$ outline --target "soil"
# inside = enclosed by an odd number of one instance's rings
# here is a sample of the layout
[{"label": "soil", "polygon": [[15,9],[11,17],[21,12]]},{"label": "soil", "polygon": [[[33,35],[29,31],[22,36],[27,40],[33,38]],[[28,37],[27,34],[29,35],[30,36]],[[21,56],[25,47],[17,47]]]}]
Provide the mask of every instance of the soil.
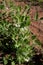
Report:
[{"label": "soil", "polygon": [[[31,32],[34,34],[35,34],[42,44],[43,46],[43,19],[41,21],[40,18],[43,18],[43,11],[42,7],[41,9],[40,6],[35,7],[37,6],[32,6],[32,8],[30,10],[31,22],[32,20],[30,27]],[[36,21],[35,22],[34,17],[37,10],[38,14],[38,20]]]}]

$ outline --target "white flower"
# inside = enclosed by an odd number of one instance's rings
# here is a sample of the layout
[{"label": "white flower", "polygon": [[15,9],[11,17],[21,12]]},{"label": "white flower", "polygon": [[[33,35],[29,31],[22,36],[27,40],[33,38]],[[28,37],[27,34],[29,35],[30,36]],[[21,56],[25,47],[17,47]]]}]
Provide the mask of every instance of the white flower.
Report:
[{"label": "white flower", "polygon": [[27,62],[31,59],[29,58],[25,59],[25,61]]},{"label": "white flower", "polygon": [[20,25],[18,24],[13,24],[17,27],[20,27]]}]

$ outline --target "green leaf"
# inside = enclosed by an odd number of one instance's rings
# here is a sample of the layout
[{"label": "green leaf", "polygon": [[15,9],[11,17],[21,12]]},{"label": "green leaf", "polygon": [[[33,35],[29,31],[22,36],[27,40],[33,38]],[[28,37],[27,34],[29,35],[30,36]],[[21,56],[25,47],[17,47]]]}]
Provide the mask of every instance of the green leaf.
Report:
[{"label": "green leaf", "polygon": [[35,40],[36,44],[41,45],[41,42],[37,39]]},{"label": "green leaf", "polygon": [[6,58],[4,57],[3,56],[4,65],[6,65],[8,62]]},{"label": "green leaf", "polygon": [[39,2],[43,2],[43,0],[38,0]]},{"label": "green leaf", "polygon": [[2,4],[0,4],[0,9],[4,9],[4,5]]},{"label": "green leaf", "polygon": [[0,48],[2,45],[1,40],[0,42]]},{"label": "green leaf", "polygon": [[38,12],[36,12],[34,18],[37,22],[38,19]]},{"label": "green leaf", "polygon": [[15,62],[13,61],[12,60],[11,65],[15,65]]},{"label": "green leaf", "polygon": [[32,35],[32,40],[33,40],[37,37],[35,35]]}]

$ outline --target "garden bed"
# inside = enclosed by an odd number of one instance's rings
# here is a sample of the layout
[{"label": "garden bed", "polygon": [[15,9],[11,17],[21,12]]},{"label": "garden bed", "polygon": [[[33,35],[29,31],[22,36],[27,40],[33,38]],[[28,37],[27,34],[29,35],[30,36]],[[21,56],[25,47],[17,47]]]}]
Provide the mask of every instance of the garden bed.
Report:
[{"label": "garden bed", "polygon": [[[12,2],[10,2],[10,7],[9,5],[9,1],[11,0],[8,0],[6,4],[5,3],[4,1],[5,6],[4,4],[5,8],[5,11],[3,8],[3,4],[0,5],[2,6],[0,11],[1,13],[0,28],[0,52],[1,50],[0,55],[0,63],[6,65],[33,65],[31,64],[36,65],[41,65],[39,64],[43,65],[43,20],[39,20],[42,19],[43,19],[43,9],[41,8],[39,7],[41,6],[27,6],[26,4],[26,0],[25,2],[17,2],[16,0],[15,5],[16,3],[17,7],[12,4]],[[22,10],[20,9],[23,8]],[[19,8],[18,6],[19,4]],[[26,7],[24,6],[26,5]],[[41,15],[40,13],[41,11]],[[31,21],[30,19],[31,17]]]}]

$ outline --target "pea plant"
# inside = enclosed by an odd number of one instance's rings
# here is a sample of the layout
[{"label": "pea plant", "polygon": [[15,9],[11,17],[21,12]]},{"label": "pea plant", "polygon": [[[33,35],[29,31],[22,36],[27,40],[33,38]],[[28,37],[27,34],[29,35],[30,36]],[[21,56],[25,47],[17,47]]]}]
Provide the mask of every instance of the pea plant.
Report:
[{"label": "pea plant", "polygon": [[[33,35],[31,33],[29,29],[30,23],[31,23],[30,18],[30,16],[26,14],[28,13],[24,12],[25,13],[21,14],[21,9],[23,9],[19,6],[15,6],[11,1],[9,4],[9,8],[5,7],[6,3],[5,5],[5,1],[3,6],[2,7],[3,2],[0,6],[1,11],[0,16],[0,48],[1,50],[4,54],[3,59],[4,65],[7,65],[10,61],[11,64],[9,65],[13,65],[20,64],[18,65],[25,63],[23,62],[28,62],[33,56],[35,53],[33,48],[34,44],[31,46],[30,43],[32,40],[33,39],[35,39],[35,36]],[[29,6],[26,5],[25,7],[26,11],[30,9]],[[4,7],[4,11],[3,9]],[[32,36],[31,38],[31,34]],[[6,57],[6,55],[7,55],[7,56]]]}]

